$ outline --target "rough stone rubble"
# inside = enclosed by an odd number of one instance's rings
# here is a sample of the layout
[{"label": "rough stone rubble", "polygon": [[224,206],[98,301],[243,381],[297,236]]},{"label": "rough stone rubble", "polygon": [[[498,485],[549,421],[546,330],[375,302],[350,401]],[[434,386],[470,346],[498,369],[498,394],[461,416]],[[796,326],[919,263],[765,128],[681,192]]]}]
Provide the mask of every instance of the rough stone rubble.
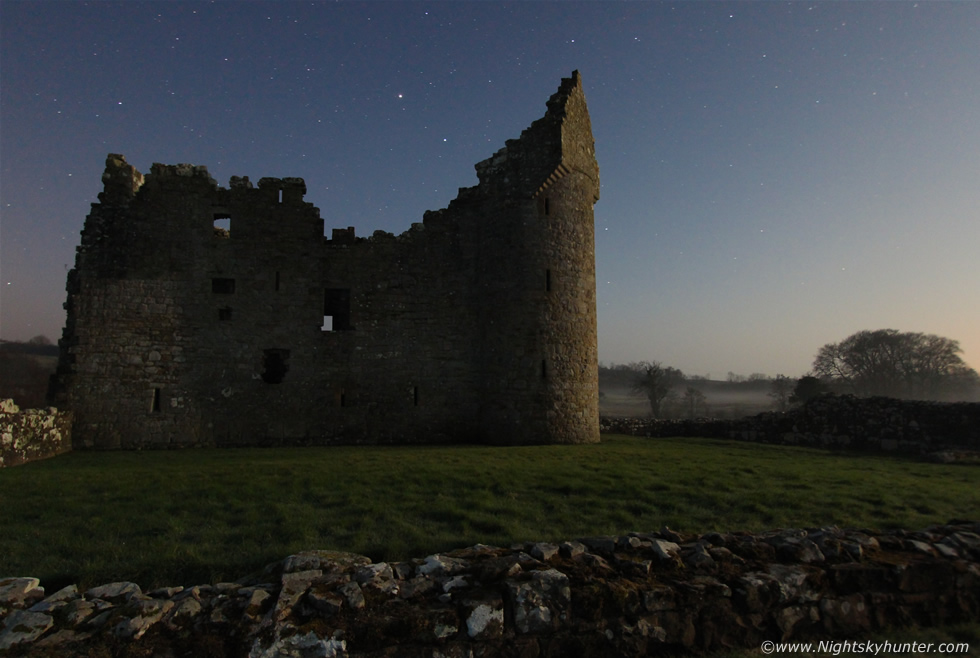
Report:
[{"label": "rough stone rubble", "polygon": [[687,535],[669,531],[588,538],[556,544],[532,543],[502,548],[481,545],[411,561],[373,563],[365,556],[319,550],[293,555],[235,583],[142,590],[136,583],[116,582],[81,591],[71,585],[48,595],[35,578],[0,578],[0,653],[13,656],[88,656],[92,650],[130,646],[155,656],[206,655],[258,658],[316,657],[645,655],[669,650],[702,651],[759,646],[760,641],[856,637],[891,626],[928,625],[980,619],[980,522],[954,522],[919,532],[848,530],[829,528],[778,530],[755,535],[743,533]]},{"label": "rough stone rubble", "polygon": [[599,424],[603,432],[655,437],[706,437],[843,450],[896,453],[925,456],[937,461],[952,462],[960,457],[980,455],[980,403],[961,402],[953,403],[894,399],[881,397],[859,398],[852,395],[823,395],[785,412],[771,412],[730,420],[709,419],[671,420],[629,418],[602,418]]},{"label": "rough stone rubble", "polygon": [[18,465],[26,462],[53,457],[71,450],[71,433],[72,415],[52,407],[45,409],[20,409],[12,399],[0,399],[0,468]]}]

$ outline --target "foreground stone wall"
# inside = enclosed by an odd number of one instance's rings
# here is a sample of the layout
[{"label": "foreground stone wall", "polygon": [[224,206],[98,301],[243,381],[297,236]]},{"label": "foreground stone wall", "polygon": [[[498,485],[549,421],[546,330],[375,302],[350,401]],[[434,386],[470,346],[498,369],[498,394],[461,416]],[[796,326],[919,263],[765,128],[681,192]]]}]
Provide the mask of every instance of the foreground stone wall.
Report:
[{"label": "foreground stone wall", "polygon": [[980,403],[947,403],[901,400],[881,397],[859,398],[849,395],[827,395],[812,400],[800,407],[784,413],[770,412],[734,420],[716,420],[670,421],[612,418],[602,419],[602,431],[656,437],[680,436],[720,438],[817,447],[897,452],[920,455],[933,455],[941,459],[954,459],[959,452],[980,453]]},{"label": "foreground stone wall", "polygon": [[35,460],[46,459],[72,450],[71,437],[72,418],[70,413],[58,411],[56,408],[20,410],[12,399],[0,400],[0,468],[17,465]]},{"label": "foreground stone wall", "polygon": [[250,658],[424,656],[655,656],[667,651],[705,651],[758,646],[765,640],[775,641],[859,638],[875,631],[898,626],[943,624],[980,620],[980,522],[953,522],[919,532],[896,531],[884,533],[834,528],[778,530],[754,535],[741,533],[686,535],[669,531],[589,538],[557,544],[533,543],[504,548],[481,546],[404,562],[372,564],[366,556],[314,551],[292,556],[236,583],[160,589],[145,593],[133,582],[110,583],[81,592],[73,585],[47,595],[34,578],[0,579],[0,648],[13,656],[85,656],[130,645],[132,655],[246,656]]}]

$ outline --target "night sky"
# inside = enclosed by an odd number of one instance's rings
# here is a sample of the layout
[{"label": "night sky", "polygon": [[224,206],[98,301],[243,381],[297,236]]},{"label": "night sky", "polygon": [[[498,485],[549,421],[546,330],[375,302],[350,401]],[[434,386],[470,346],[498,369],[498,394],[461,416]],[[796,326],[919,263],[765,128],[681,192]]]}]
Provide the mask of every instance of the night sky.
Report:
[{"label": "night sky", "polygon": [[328,228],[354,226],[361,237],[379,229],[399,233],[477,182],[474,167],[544,114],[546,100],[573,70],[580,69],[592,119],[603,190],[595,210],[600,359],[606,364],[655,359],[688,373],[724,378],[727,372],[803,375],[820,347],[867,328],[933,333],[959,340],[969,365],[980,368],[980,2],[431,2],[69,2],[1,0],[0,20],[0,338],[14,340],[61,334],[65,280],[89,205],[97,199],[106,153],[121,153],[144,174],[154,162],[203,164],[224,187],[232,175],[304,178]]}]

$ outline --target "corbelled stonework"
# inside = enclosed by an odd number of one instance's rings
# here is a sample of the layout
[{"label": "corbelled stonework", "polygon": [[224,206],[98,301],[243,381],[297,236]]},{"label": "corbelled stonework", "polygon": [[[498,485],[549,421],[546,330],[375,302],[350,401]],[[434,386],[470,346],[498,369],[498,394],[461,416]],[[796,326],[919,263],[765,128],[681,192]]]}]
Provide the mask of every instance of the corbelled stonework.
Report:
[{"label": "corbelled stonework", "polygon": [[599,441],[593,207],[600,193],[590,121],[580,77],[576,71],[549,100],[547,114],[477,167],[479,185],[462,189],[446,209],[429,212],[401,236],[377,231],[369,238],[357,237],[353,228],[334,229],[327,239],[319,209],[304,201],[303,179],[233,177],[228,188],[218,186],[203,166],[154,164],[145,177],[117,154],[107,158],[103,190],[86,221],[75,265],[68,278],[67,319],[55,389],[57,405],[75,412],[74,446],[103,448],[310,443],[479,441],[509,444],[594,442]]}]

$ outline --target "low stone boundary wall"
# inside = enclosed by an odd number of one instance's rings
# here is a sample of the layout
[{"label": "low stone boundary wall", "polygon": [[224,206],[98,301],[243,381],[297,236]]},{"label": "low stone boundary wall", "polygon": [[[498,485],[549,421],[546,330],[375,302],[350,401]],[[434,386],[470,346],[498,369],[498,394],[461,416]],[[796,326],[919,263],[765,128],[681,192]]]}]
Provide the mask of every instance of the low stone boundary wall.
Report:
[{"label": "low stone boundary wall", "polygon": [[677,534],[665,528],[658,532],[588,538],[556,544],[532,543],[502,549],[483,545],[409,561],[373,564],[364,556],[320,551],[294,555],[236,583],[158,589],[145,593],[133,582],[110,583],[81,592],[73,585],[47,595],[34,578],[0,579],[0,649],[12,656],[71,656],[124,655],[198,655],[258,658],[316,657],[611,656],[630,656],[759,647],[763,641],[849,640],[895,626],[944,624],[980,620],[980,522],[953,522],[919,532],[843,530],[834,527],[746,533]]},{"label": "low stone boundary wall", "polygon": [[897,452],[909,454],[946,456],[953,460],[958,452],[980,453],[980,403],[943,403],[875,397],[871,398],[827,395],[811,400],[801,407],[785,412],[770,412],[734,420],[699,419],[682,421],[620,418],[602,418],[600,424],[602,431],[652,437],[682,436],[730,439],[803,446]]},{"label": "low stone boundary wall", "polygon": [[71,433],[72,417],[69,412],[61,412],[54,408],[21,410],[11,399],[0,400],[0,468],[17,465],[31,461],[55,456],[71,450]]}]

